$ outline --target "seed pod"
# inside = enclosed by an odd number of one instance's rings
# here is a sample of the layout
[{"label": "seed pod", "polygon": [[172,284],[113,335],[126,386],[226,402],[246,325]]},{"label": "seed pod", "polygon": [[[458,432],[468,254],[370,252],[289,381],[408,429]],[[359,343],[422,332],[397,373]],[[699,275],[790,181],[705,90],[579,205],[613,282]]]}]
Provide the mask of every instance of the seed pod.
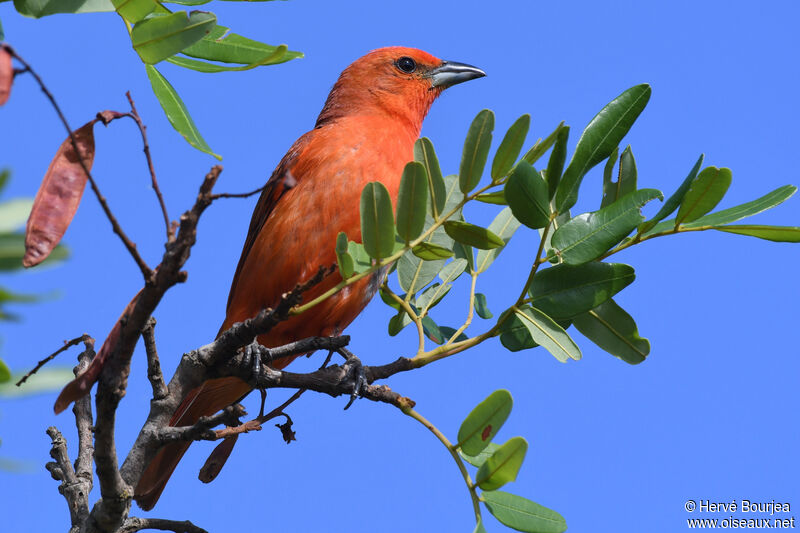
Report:
[{"label": "seed pod", "polygon": [[237,441],[239,434],[234,434],[223,439],[221,443],[217,445],[208,458],[199,473],[198,478],[202,483],[209,483],[215,479],[228,459]]},{"label": "seed pod", "polygon": [[54,405],[55,414],[61,413],[73,402],[88,394],[94,384],[97,380],[110,354],[117,346],[121,337],[123,325],[133,311],[140,295],[140,290],[128,304],[106,338],[102,346],[83,373],[79,375],[65,386],[60,393]]},{"label": "seed pod", "polygon": [[[27,223],[25,243],[26,251],[23,261],[23,266],[30,267],[41,263],[61,240],[76,212],[86,185],[87,178],[69,136],[60,146],[45,175],[37,194]],[[92,120],[73,133],[87,169],[91,169],[93,162],[95,150],[93,127],[96,120]]]},{"label": "seed pod", "polygon": [[4,49],[0,48],[0,106],[6,103],[10,95],[11,87],[13,82],[14,74],[11,55]]}]

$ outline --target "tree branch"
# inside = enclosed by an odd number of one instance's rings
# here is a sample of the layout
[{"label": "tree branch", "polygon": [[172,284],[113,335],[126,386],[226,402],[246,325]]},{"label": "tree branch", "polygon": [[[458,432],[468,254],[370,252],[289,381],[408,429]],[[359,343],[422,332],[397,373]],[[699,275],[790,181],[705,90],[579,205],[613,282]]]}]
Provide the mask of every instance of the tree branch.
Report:
[{"label": "tree branch", "polygon": [[48,356],[38,362],[36,366],[22,377],[15,385],[18,387],[24,383],[33,375],[47,363],[55,358],[55,357],[69,348],[78,344],[81,342],[85,342],[91,339],[92,347],[94,342],[88,334],[84,334],[68,341],[65,341],[63,346]]}]

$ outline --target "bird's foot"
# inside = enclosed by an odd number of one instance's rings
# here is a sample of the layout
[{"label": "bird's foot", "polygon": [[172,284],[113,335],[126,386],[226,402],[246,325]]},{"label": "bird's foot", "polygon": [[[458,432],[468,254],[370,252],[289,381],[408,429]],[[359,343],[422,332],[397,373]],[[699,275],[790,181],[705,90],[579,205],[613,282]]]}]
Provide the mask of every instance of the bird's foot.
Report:
[{"label": "bird's foot", "polygon": [[344,409],[347,410],[360,395],[362,391],[368,384],[365,370],[359,358],[346,350],[342,350],[342,355],[347,359],[343,367],[346,374],[345,381],[354,383],[350,399]]},{"label": "bird's foot", "polygon": [[267,347],[260,345],[256,339],[250,344],[244,347],[242,351],[246,362],[249,361],[255,386],[254,388],[258,389],[261,395],[261,402],[260,406],[259,417],[263,416],[266,397],[266,389],[262,374],[262,357],[268,365],[272,360],[271,352]]}]

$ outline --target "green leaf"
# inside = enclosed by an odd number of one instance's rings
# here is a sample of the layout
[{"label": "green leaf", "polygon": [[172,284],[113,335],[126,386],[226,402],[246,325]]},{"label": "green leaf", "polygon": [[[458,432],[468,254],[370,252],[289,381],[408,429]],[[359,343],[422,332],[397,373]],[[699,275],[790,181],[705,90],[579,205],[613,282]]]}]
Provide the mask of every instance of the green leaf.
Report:
[{"label": "green leaf", "polygon": [[340,274],[343,279],[346,279],[352,276],[354,272],[354,263],[353,259],[348,252],[348,240],[346,234],[343,232],[338,232],[336,244],[336,250],[337,262]]},{"label": "green leaf", "polygon": [[481,518],[478,518],[475,529],[474,528],[473,533],[487,533],[486,530],[483,525],[482,520]]},{"label": "green leaf", "polygon": [[416,304],[419,309],[424,312],[432,308],[439,303],[450,290],[453,286],[448,283],[441,284],[436,283],[424,289],[416,300]]},{"label": "green leaf", "polygon": [[14,384],[22,377],[22,374],[13,375],[11,381],[0,385],[0,397],[10,398],[14,397],[27,396],[39,393],[48,393],[57,391],[74,378],[72,371],[66,367],[51,367],[49,368],[43,368],[29,378],[22,386],[18,387]]},{"label": "green leaf", "polygon": [[532,165],[536,163],[538,160],[556,141],[560,131],[564,126],[564,122],[562,121],[551,134],[542,141],[541,139],[524,155],[522,159]]},{"label": "green leaf", "polygon": [[460,448],[465,454],[473,456],[478,455],[492,440],[509,416],[513,405],[513,400],[509,390],[500,389],[493,392],[473,409],[464,420],[459,428],[456,447]]},{"label": "green leaf", "polygon": [[481,497],[488,510],[503,524],[516,530],[531,533],[562,533],[568,529],[565,519],[558,513],[529,500],[503,491],[483,492]]},{"label": "green leaf", "polygon": [[439,271],[439,277],[446,283],[452,283],[463,273],[467,266],[468,262],[462,258],[456,258]]},{"label": "green leaf", "polygon": [[491,174],[492,181],[496,181],[508,174],[519,155],[528,132],[530,125],[530,114],[525,114],[518,118],[508,130],[496,152],[492,165]]},{"label": "green leaf", "polygon": [[[445,186],[445,202],[442,214],[445,215],[454,209],[464,198],[464,197],[459,188],[459,177],[456,175],[448,175],[443,178]],[[450,217],[450,219],[461,219],[460,209],[455,215]]]},{"label": "green leaf", "polygon": [[459,186],[462,193],[466,194],[476,187],[479,182],[484,169],[490,147],[494,125],[494,114],[491,110],[485,109],[479,112],[469,128],[465,142],[459,172]]},{"label": "green leaf", "polygon": [[[426,255],[429,251],[432,255],[435,247],[416,247],[418,252],[409,251],[402,255],[397,264],[397,276],[401,288],[408,293],[415,294],[433,280],[445,264],[446,259],[433,260],[420,258],[417,254],[425,255],[429,257],[435,257]],[[437,228],[425,242],[446,250],[453,248],[453,240],[446,234],[442,228]],[[429,215],[426,219],[426,228],[433,224],[433,220]]]},{"label": "green leaf", "polygon": [[791,242],[793,243],[800,242],[800,227],[771,226],[759,225],[727,225],[715,227],[713,229],[725,232],[755,237],[776,242]]},{"label": "green leaf", "polygon": [[158,99],[169,121],[175,130],[182,135],[187,142],[195,148],[212,156],[221,161],[221,156],[213,152],[201,135],[182,100],[172,86],[153,65],[145,65],[146,71],[155,95]]},{"label": "green leaf", "polygon": [[428,194],[428,181],[424,167],[420,162],[413,161],[406,164],[400,181],[396,212],[396,223],[398,235],[407,243],[418,237],[422,232],[425,222]]},{"label": "green leaf", "polygon": [[790,185],[785,185],[755,200],[730,208],[706,215],[690,223],[683,224],[683,228],[692,228],[706,226],[719,226],[737,221],[744,218],[749,217],[774,207],[782,203],[793,195],[797,191],[797,187]]},{"label": "green leaf", "polygon": [[474,300],[474,307],[476,312],[481,318],[485,319],[489,319],[493,317],[492,313],[488,308],[486,296],[482,293],[476,293]]},{"label": "green leaf", "polygon": [[481,465],[476,475],[476,483],[483,491],[494,491],[509,482],[514,481],[521,466],[528,448],[527,441],[521,437],[512,437]]},{"label": "green leaf", "polygon": [[484,250],[488,250],[504,246],[505,242],[498,236],[489,230],[466,222],[449,220],[444,223],[444,228],[447,234],[456,241]]},{"label": "green leaf", "polygon": [[24,226],[31,211],[33,200],[26,198],[20,198],[0,203],[0,232],[14,231]]},{"label": "green leaf", "polygon": [[4,168],[0,170],[0,193],[4,189],[10,178],[10,170],[6,168]]},{"label": "green leaf", "polygon": [[532,305],[555,319],[571,318],[591,310],[612,297],[634,281],[635,275],[633,267],[618,263],[591,262],[576,266],[565,264],[559,264],[537,272],[529,288],[529,293],[532,298]]},{"label": "green leaf", "polygon": [[3,31],[2,21],[0,21],[0,42],[4,41],[5,40],[4,29]]},{"label": "green leaf", "polygon": [[0,383],[4,383],[11,380],[11,374],[10,370],[4,361],[0,358]]},{"label": "green leaf", "polygon": [[398,313],[389,320],[388,327],[388,334],[391,336],[395,336],[405,327],[413,321],[406,311],[401,309]]},{"label": "green leaf", "polygon": [[538,346],[531,336],[525,323],[515,314],[512,313],[506,318],[505,318],[500,326],[500,342],[508,351],[515,352],[534,348]]},{"label": "green leaf", "polygon": [[284,45],[280,45],[271,55],[265,56],[262,60],[249,64],[234,66],[221,65],[179,56],[174,56],[167,58],[167,61],[181,67],[205,73],[213,73],[250,70],[260,66],[273,65],[283,63],[293,58],[287,55],[288,48]]},{"label": "green leaf", "polygon": [[394,300],[387,290],[382,286],[379,289],[379,295],[381,300],[388,306],[398,311],[402,309],[401,304]]},{"label": "green leaf", "polygon": [[669,197],[655,216],[650,220],[639,226],[639,233],[643,234],[650,233],[653,228],[662,220],[668,216],[678,208],[687,192],[694,181],[702,165],[705,156],[701,154],[687,177],[675,193]]},{"label": "green leaf", "polygon": [[394,249],[394,236],[395,232],[391,198],[387,189],[381,182],[374,181],[366,184],[362,191],[360,205],[361,228],[363,245],[367,253],[373,258],[378,259],[389,257]]},{"label": "green leaf", "polygon": [[14,0],[15,9],[21,14],[27,16],[35,18],[61,13],[114,12],[114,7],[110,0]]},{"label": "green leaf", "polygon": [[505,187],[505,196],[515,218],[527,226],[534,229],[544,227],[550,222],[550,211],[548,187],[533,167],[525,161],[521,161],[514,169],[509,177]]},{"label": "green leaf", "polygon": [[[453,337],[457,330],[453,328],[446,326],[439,326],[440,332],[444,335],[445,339],[449,339]],[[463,333],[461,333],[452,341],[459,342],[465,340],[467,340],[467,336]]]},{"label": "green leaf", "polygon": [[464,460],[476,467],[479,467],[501,446],[490,441],[481,452],[475,455],[469,455],[460,450],[459,453]]},{"label": "green leaf", "polygon": [[[601,208],[605,207],[637,189],[637,172],[635,160],[629,144],[625,149],[620,157],[619,173],[616,182],[612,181],[608,175],[604,173],[603,194],[603,198],[601,204]],[[608,161],[611,162],[616,153],[616,149]],[[606,171],[609,170],[607,164]]]},{"label": "green leaf", "polygon": [[181,51],[200,40],[204,36],[210,33],[216,24],[216,16],[211,12],[193,11],[189,13],[182,11],[169,14],[156,14],[135,24],[131,32],[131,38],[133,46],[144,63],[153,64],[163,60]]},{"label": "green leaf", "polygon": [[556,206],[559,212],[565,211],[574,205],[577,200],[579,187],[584,176],[593,167],[608,157],[630,129],[649,101],[651,89],[646,83],[628,89],[603,108],[586,127],[579,139],[571,160],[556,191]]},{"label": "green leaf", "polygon": [[459,242],[455,242],[453,249],[455,257],[457,258],[466,260],[469,268],[471,272],[474,271],[475,258],[474,249],[470,246]]},{"label": "green leaf", "polygon": [[731,170],[727,168],[719,168],[711,166],[703,169],[692,183],[682,201],[676,217],[676,226],[696,220],[712,210],[724,196],[731,184],[732,176]]},{"label": "green leaf", "polygon": [[[25,254],[25,235],[20,233],[0,233],[0,271],[10,271],[22,269],[22,259]],[[41,265],[50,264],[66,259],[69,255],[67,248],[62,245],[57,245]]]},{"label": "green leaf", "polygon": [[0,286],[0,304],[8,302],[23,303],[29,303],[38,301],[44,298],[40,295],[30,294],[26,294],[14,293],[5,289]]},{"label": "green leaf", "polygon": [[432,142],[426,136],[416,141],[414,147],[414,159],[424,165],[428,182],[428,189],[431,200],[430,204],[432,217],[437,220],[440,215],[444,214],[443,210],[445,206],[446,195],[445,184],[439,164]]},{"label": "green leaf", "polygon": [[548,191],[548,207],[550,199],[554,197],[561,178],[566,158],[567,144],[570,127],[565,126],[559,128],[555,143],[549,159],[545,173]]},{"label": "green leaf", "polygon": [[505,190],[500,190],[490,193],[479,194],[475,198],[476,200],[484,203],[498,205],[508,205],[508,204],[505,198]]},{"label": "green leaf", "polygon": [[423,326],[423,330],[425,334],[429,339],[435,343],[440,345],[444,343],[445,339],[444,334],[440,330],[438,326],[433,320],[430,316],[424,316],[421,321]]},{"label": "green leaf", "polygon": [[255,64],[262,64],[267,58],[271,58],[270,64],[281,63],[304,56],[301,52],[289,51],[285,45],[276,46],[267,44],[230,32],[230,29],[224,26],[217,25],[209,34],[190,46],[182,50],[183,54],[195,58],[226,63],[233,63],[250,65]]},{"label": "green leaf", "polygon": [[348,244],[348,255],[353,259],[354,265],[354,273],[360,273],[369,270],[372,266],[372,260],[362,244],[350,241]]},{"label": "green leaf", "polygon": [[[488,230],[500,237],[506,245],[508,243],[515,232],[519,228],[520,223],[512,214],[511,208],[506,207],[498,214],[489,226]],[[504,248],[504,246],[488,250],[479,250],[475,262],[475,271],[479,273],[484,272],[494,261]]]},{"label": "green leaf", "polygon": [[444,247],[428,242],[422,242],[412,248],[412,253],[416,256],[426,261],[431,261],[445,259],[452,257],[454,252]]},{"label": "green leaf", "polygon": [[629,194],[610,205],[595,212],[583,214],[573,218],[557,229],[552,236],[551,244],[563,262],[570,264],[581,264],[597,259],[626,236],[645,219],[640,212],[641,207],[651,200],[664,197],[660,191],[653,189],[640,189]]},{"label": "green leaf", "polygon": [[111,0],[117,12],[126,20],[132,23],[138,22],[154,11],[158,5],[157,0]]},{"label": "green leaf", "polygon": [[640,336],[634,319],[613,300],[609,299],[590,311],[574,317],[573,322],[577,330],[601,348],[609,353],[630,364],[637,364],[643,362],[650,351],[650,344],[648,340]]},{"label": "green leaf", "polygon": [[614,167],[618,159],[618,147],[616,147],[606,161],[603,174],[603,194],[600,207],[602,208],[608,206],[618,199],[616,187],[613,181],[613,173]]},{"label": "green leaf", "polygon": [[527,329],[533,341],[544,348],[560,361],[565,363],[569,358],[577,360],[581,359],[581,351],[565,330],[550,317],[538,309],[529,307],[524,307],[520,309],[514,309],[515,314]]}]

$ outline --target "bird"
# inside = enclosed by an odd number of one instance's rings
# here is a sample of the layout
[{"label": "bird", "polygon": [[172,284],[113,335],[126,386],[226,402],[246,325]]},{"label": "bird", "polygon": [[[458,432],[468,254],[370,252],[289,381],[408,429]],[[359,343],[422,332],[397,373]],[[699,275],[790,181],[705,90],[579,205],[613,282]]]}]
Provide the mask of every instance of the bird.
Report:
[{"label": "bird", "polygon": [[[274,306],[285,292],[314,276],[321,267],[336,264],[335,243],[338,233],[344,231],[350,240],[361,242],[359,199],[363,187],[372,180],[385,184],[395,205],[404,166],[413,159],[413,148],[431,105],[445,88],[486,75],[484,71],[468,64],[442,60],[419,49],[395,46],[372,50],[345,68],[332,88],[312,130],[302,135],[282,158],[264,187],[255,208],[230,290],[225,317],[220,334],[238,322],[251,318],[264,308]],[[337,335],[352,322],[372,298],[387,273],[377,272],[347,287],[301,315],[290,318],[256,339],[264,347],[274,347],[308,337]],[[170,420],[170,426],[187,426],[240,400],[251,391],[250,385],[235,376],[208,380],[187,395]],[[142,474],[133,494],[139,506],[147,511],[154,507],[190,442],[172,442],[161,448]],[[337,271],[304,294],[304,299],[311,300],[342,280]],[[280,370],[292,361],[292,357],[274,361],[273,367]]]}]

